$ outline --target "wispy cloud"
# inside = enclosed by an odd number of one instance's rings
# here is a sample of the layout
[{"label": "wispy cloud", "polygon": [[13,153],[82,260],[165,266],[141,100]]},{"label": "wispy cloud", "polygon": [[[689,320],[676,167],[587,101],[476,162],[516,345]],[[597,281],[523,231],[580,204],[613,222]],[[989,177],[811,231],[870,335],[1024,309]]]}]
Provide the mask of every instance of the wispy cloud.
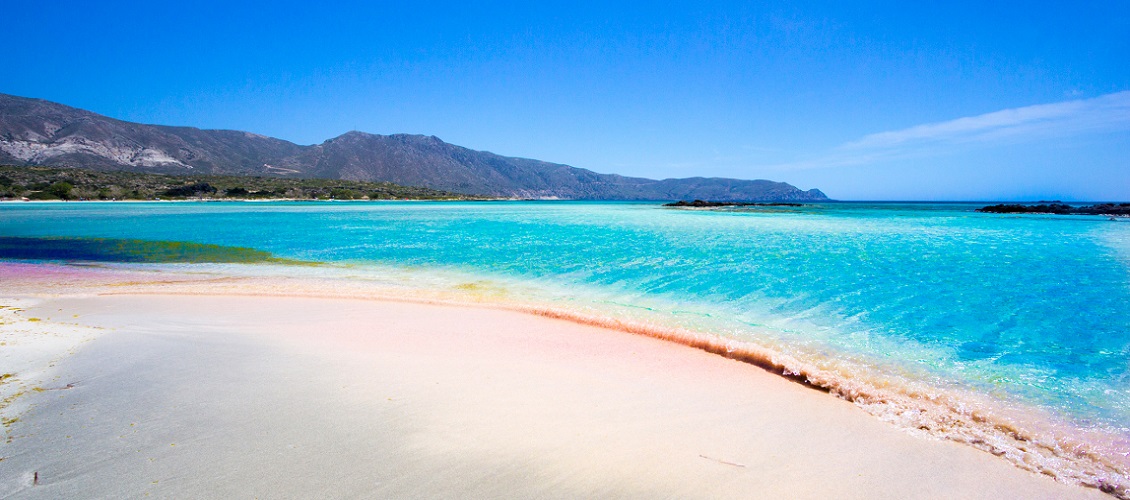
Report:
[{"label": "wispy cloud", "polygon": [[1094,132],[1130,129],[1130,90],[1092,98],[1008,109],[985,114],[868,135],[834,148],[820,158],[777,166],[781,168],[814,168],[859,165],[885,160],[930,155],[963,145],[1025,142],[1051,137],[1059,137]]}]

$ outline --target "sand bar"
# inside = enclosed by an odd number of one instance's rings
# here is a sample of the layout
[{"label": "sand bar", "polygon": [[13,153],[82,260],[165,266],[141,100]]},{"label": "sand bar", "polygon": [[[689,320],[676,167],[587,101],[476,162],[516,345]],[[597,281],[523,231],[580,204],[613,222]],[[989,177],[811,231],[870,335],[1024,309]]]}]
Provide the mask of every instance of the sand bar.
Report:
[{"label": "sand bar", "polygon": [[11,439],[0,448],[0,496],[20,498],[109,497],[326,497],[509,498],[549,497],[686,498],[1110,498],[1097,490],[1058,483],[967,446],[910,435],[848,403],[742,363],[652,338],[509,311],[486,308],[339,298],[250,296],[217,293],[215,287],[177,284],[176,294],[116,285],[61,272],[52,287],[11,279],[0,289],[6,296],[39,302],[18,314],[42,319],[37,325],[72,325],[77,336],[101,332],[47,369],[47,389],[22,396],[29,406],[7,430]]}]

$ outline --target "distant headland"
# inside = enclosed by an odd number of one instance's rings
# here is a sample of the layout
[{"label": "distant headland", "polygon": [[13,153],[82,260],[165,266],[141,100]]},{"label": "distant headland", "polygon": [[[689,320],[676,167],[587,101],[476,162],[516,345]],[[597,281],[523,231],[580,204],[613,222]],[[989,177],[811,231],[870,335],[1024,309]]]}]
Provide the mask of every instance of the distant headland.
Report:
[{"label": "distant headland", "polygon": [[586,169],[525,158],[508,157],[449,144],[434,136],[401,134],[379,135],[353,131],[317,144],[305,146],[248,132],[139,124],[122,121],[48,101],[0,94],[0,165],[72,167],[102,171],[201,176],[235,176],[292,179],[321,179],[393,184],[482,197],[528,199],[635,200],[706,199],[728,201],[820,201],[828,199],[819,189],[802,190],[783,182],[702,177],[658,180],[597,173]]}]

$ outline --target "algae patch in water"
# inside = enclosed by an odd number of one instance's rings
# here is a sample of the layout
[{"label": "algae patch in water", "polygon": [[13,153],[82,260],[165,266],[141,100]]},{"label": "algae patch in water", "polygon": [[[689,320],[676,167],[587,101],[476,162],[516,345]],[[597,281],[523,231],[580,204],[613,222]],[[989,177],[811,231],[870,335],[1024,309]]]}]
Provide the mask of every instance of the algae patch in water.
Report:
[{"label": "algae patch in water", "polygon": [[99,238],[50,237],[46,238],[26,237],[0,237],[0,258],[7,259],[94,261],[101,262],[146,263],[297,263],[275,257],[268,252],[249,248],[187,242]]}]

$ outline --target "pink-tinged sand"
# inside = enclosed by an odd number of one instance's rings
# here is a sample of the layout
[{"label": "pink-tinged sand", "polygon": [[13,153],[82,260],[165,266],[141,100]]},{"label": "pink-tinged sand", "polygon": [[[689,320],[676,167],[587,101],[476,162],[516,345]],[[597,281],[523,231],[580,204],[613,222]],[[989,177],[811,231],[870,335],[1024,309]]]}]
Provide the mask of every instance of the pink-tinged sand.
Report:
[{"label": "pink-tinged sand", "polygon": [[30,395],[33,405],[10,430],[14,438],[0,450],[0,495],[24,498],[111,497],[218,498],[241,497],[286,498],[370,497],[425,498],[1110,498],[1096,490],[1057,483],[965,445],[912,436],[845,402],[740,362],[647,337],[504,310],[338,298],[183,295],[98,295],[92,285],[80,297],[59,293],[26,313],[106,329],[103,335],[57,365],[55,377],[74,388]]}]

